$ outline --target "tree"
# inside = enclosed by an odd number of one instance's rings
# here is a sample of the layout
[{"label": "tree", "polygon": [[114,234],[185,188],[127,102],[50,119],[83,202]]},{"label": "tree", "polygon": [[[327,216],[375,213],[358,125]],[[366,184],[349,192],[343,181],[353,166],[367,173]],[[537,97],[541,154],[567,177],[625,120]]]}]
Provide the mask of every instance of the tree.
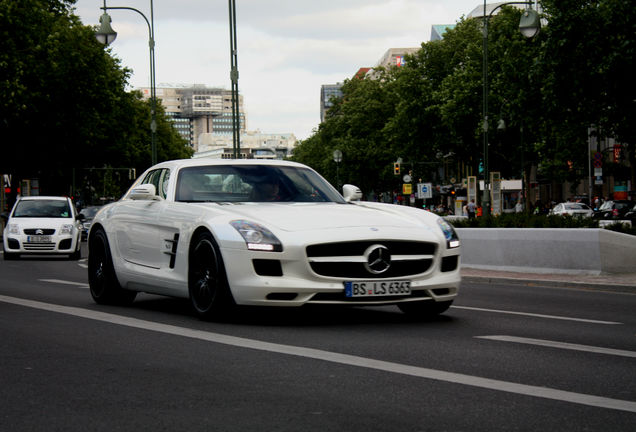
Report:
[{"label": "tree", "polygon": [[[0,77],[0,133],[3,137],[2,156],[0,160],[0,172],[13,175],[14,183],[21,178],[39,178],[41,192],[49,194],[71,194],[74,173],[78,179],[86,169],[93,167],[131,167],[140,172],[150,165],[149,105],[138,93],[126,91],[130,72],[95,39],[93,29],[82,24],[70,9],[76,0],[0,0]],[[191,153],[159,110],[158,121],[158,148],[160,158],[188,157]]]}]

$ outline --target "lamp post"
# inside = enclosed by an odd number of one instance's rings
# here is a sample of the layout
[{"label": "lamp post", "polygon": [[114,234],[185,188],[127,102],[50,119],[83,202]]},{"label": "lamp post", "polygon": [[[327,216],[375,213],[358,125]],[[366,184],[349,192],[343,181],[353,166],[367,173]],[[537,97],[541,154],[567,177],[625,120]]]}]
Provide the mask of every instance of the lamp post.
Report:
[{"label": "lamp post", "polygon": [[483,135],[483,158],[484,180],[484,187],[482,195],[482,214],[485,216],[490,214],[490,201],[488,159],[488,58],[488,21],[496,10],[505,5],[516,4],[524,4],[528,6],[523,13],[519,25],[520,32],[525,36],[529,38],[533,37],[540,31],[540,22],[538,12],[530,8],[533,3],[529,1],[521,2],[508,2],[499,4],[491,10],[489,14],[487,12],[487,0],[484,0],[483,7],[483,43],[482,86],[483,93],[482,98],[483,102],[482,111],[483,122],[482,127]]},{"label": "lamp post", "polygon": [[112,28],[110,24],[112,21],[106,11],[109,9],[113,10],[117,9],[122,10],[131,10],[137,13],[143,17],[147,24],[149,33],[150,66],[151,108],[151,122],[150,126],[151,132],[151,161],[154,166],[157,162],[156,129],[157,129],[156,118],[156,94],[155,71],[155,60],[154,21],[154,15],[153,0],[150,0],[150,22],[142,12],[137,9],[130,7],[106,7],[106,0],[104,0],[104,6],[101,8],[104,12],[100,18],[100,25],[95,34],[98,41],[106,46],[113,42],[116,38],[117,34]]},{"label": "lamp post", "polygon": [[232,87],[231,91],[232,111],[233,147],[233,156],[235,159],[240,158],[240,128],[239,105],[238,79],[239,75],[238,71],[237,52],[236,19],[236,11],[235,0],[228,0],[229,14],[230,42],[231,66],[231,70],[230,75]]}]

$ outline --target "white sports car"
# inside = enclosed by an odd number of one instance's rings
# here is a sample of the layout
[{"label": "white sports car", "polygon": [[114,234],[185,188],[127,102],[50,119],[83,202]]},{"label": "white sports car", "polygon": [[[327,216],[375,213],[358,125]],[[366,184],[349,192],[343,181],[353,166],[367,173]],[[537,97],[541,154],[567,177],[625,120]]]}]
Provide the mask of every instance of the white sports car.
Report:
[{"label": "white sports car", "polygon": [[144,172],[120,200],[101,209],[94,219],[88,238],[88,269],[91,294],[97,303],[131,303],[139,291],[190,299],[196,314],[206,319],[224,316],[236,305],[299,306],[306,304],[377,305],[396,304],[403,312],[426,316],[444,312],[456,297],[460,281],[460,242],[451,226],[435,214],[412,207],[360,201],[361,193],[356,186],[344,185],[344,197],[315,171],[301,164],[285,161],[192,159],[163,162]]}]

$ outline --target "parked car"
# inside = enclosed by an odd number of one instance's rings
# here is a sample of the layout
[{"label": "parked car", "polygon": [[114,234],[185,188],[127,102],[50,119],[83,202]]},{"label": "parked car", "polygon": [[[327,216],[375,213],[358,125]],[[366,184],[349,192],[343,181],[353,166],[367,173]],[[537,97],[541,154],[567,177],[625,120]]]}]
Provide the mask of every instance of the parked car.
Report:
[{"label": "parked car", "polygon": [[634,202],[627,200],[608,200],[603,203],[600,207],[594,214],[594,218],[599,219],[609,220],[614,219],[618,220],[623,219],[624,215],[634,206]]},{"label": "parked car", "polygon": [[565,215],[583,217],[593,217],[594,212],[589,206],[583,203],[571,202],[563,202],[565,203],[560,203],[553,207],[549,214],[555,215],[559,215],[563,216]]},{"label": "parked car", "polygon": [[94,217],[99,210],[100,210],[102,206],[88,206],[84,208],[78,212],[84,216],[82,223],[82,233],[81,237],[82,241],[86,241],[91,224]]},{"label": "parked car", "polygon": [[3,254],[5,260],[16,259],[26,254],[69,255],[71,259],[79,259],[81,255],[81,221],[84,217],[78,214],[72,201],[68,197],[46,196],[26,196],[18,199],[9,214],[3,234]]},{"label": "parked car", "polygon": [[397,305],[404,313],[422,316],[439,314],[448,309],[456,296],[460,282],[460,242],[453,228],[438,215],[413,207],[361,201],[362,191],[353,185],[344,185],[343,196],[315,171],[301,164],[286,161],[193,159],[164,162],[147,169],[119,201],[105,206],[97,213],[89,232],[88,278],[92,297],[98,303],[124,304],[132,302],[139,291],[190,299],[194,311],[203,319],[226,316],[234,305],[297,306],[308,304],[337,305]]},{"label": "parked car", "polygon": [[633,207],[632,207],[624,214],[623,219],[626,220],[630,220],[632,224],[632,225],[636,224],[636,202]]}]

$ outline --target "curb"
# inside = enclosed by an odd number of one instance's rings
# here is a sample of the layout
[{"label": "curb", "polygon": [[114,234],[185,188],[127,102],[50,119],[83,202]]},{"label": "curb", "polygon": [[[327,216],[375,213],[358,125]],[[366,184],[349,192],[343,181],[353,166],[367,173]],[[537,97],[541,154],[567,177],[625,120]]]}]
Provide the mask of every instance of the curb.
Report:
[{"label": "curb", "polygon": [[588,282],[554,280],[544,279],[527,279],[506,277],[488,276],[462,276],[462,282],[477,283],[502,284],[530,286],[574,289],[604,291],[636,294],[636,286],[632,285],[616,283]]}]

